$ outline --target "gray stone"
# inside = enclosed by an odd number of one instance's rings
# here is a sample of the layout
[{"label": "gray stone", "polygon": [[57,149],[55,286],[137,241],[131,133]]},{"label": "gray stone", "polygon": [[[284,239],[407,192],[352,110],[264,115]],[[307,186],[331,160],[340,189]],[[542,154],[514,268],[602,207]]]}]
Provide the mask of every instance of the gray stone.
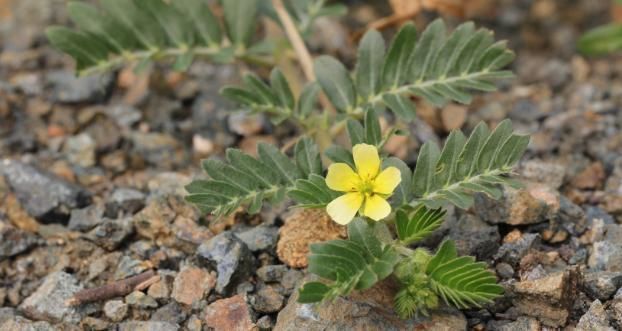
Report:
[{"label": "gray stone", "polygon": [[266,265],[257,269],[256,273],[259,278],[263,281],[267,283],[274,282],[278,282],[282,279],[284,274],[288,271],[288,267],[285,265]]},{"label": "gray stone", "polygon": [[65,305],[65,301],[72,297],[75,293],[83,288],[78,282],[75,277],[64,272],[54,272],[46,277],[43,282],[36,291],[23,301],[19,308],[22,313],[28,317],[38,320],[43,320],[55,323],[63,321],[71,323],[76,323],[80,321],[81,316],[77,308]]},{"label": "gray stone", "polygon": [[0,331],[60,331],[60,329],[53,326],[49,323],[45,321],[34,322],[20,316],[15,316],[3,322],[0,322]]},{"label": "gray stone", "polygon": [[131,137],[133,148],[132,150],[134,154],[141,157],[148,164],[159,168],[170,169],[179,164],[184,160],[185,156],[183,148],[178,141],[173,136],[163,133],[152,132],[148,133],[134,132]]},{"label": "gray stone", "polygon": [[536,318],[522,317],[518,317],[515,322],[499,321],[494,320],[490,321],[487,325],[487,330],[492,331],[541,331],[542,329],[540,322]]},{"label": "gray stone", "polygon": [[399,318],[393,310],[393,298],[397,287],[386,280],[369,289],[361,292],[357,292],[347,297],[339,297],[334,300],[315,304],[301,304],[297,302],[298,296],[297,291],[291,296],[285,308],[278,315],[274,331],[304,330],[308,331],[331,330],[433,330],[439,331],[444,330],[467,330],[467,322],[465,316],[458,310],[451,308],[442,308],[431,312],[429,317],[418,317],[405,320]]},{"label": "gray stone", "polygon": [[129,305],[134,307],[146,309],[147,308],[157,308],[158,304],[155,299],[139,291],[135,291],[125,296],[125,302]]},{"label": "gray stone", "polygon": [[111,220],[107,219],[101,224],[88,233],[86,237],[100,246],[111,251],[115,249],[134,232],[131,218],[123,218],[125,219]]},{"label": "gray stone", "polygon": [[128,305],[123,302],[124,301],[118,300],[112,300],[105,303],[104,308],[104,313],[108,318],[114,322],[118,322],[124,319],[128,312]]},{"label": "gray stone", "polygon": [[516,189],[509,187],[502,187],[503,195],[501,199],[496,200],[484,194],[475,194],[475,200],[474,209],[477,215],[483,220],[491,224],[526,225],[540,223],[545,221],[549,212],[549,207],[546,201],[540,199],[531,194],[527,189]]},{"label": "gray stone", "polygon": [[30,215],[45,223],[62,222],[67,222],[71,209],[84,207],[90,203],[91,199],[91,194],[83,188],[59,178],[47,172],[41,170],[31,165],[8,159],[3,161],[0,170],[4,175],[8,184],[15,194],[23,207]]},{"label": "gray stone", "polygon": [[230,232],[223,232],[197,248],[197,255],[199,260],[217,270],[217,275],[216,291],[221,294],[229,293],[241,282],[245,280],[250,276],[255,260],[251,252],[244,243]]},{"label": "gray stone", "polygon": [[476,256],[478,260],[486,260],[492,257],[497,251],[499,247],[500,237],[497,227],[489,225],[473,215],[464,214],[459,219],[456,226],[450,228],[449,233],[449,238],[453,240],[460,255],[467,255]]},{"label": "gray stone", "polygon": [[244,136],[250,136],[255,135],[261,132],[263,127],[263,117],[246,113],[238,112],[229,115],[228,120],[228,126],[230,131],[239,135]]},{"label": "gray stone", "polygon": [[285,292],[285,294],[290,295],[303,278],[304,274],[299,270],[294,269],[290,269],[284,274],[282,279],[280,283],[283,287]]},{"label": "gray stone", "polygon": [[599,272],[589,272],[585,274],[584,273],[583,286],[587,294],[594,298],[605,301],[611,298],[622,285],[622,272],[615,272],[601,271]]},{"label": "gray stone", "polygon": [[63,152],[66,156],[68,161],[76,165],[83,167],[93,167],[96,163],[96,144],[94,139],[88,134],[82,133],[68,138],[67,139],[63,147]]},{"label": "gray stone", "polygon": [[29,232],[27,232],[4,223],[0,221],[0,261],[11,257],[16,256],[29,250],[36,245],[39,241],[35,235]]},{"label": "gray stone", "polygon": [[592,247],[588,262],[589,268],[594,270],[615,271],[622,271],[622,244],[606,240],[604,241],[595,242]]},{"label": "gray stone", "polygon": [[127,278],[132,276],[137,275],[145,271],[150,268],[150,264],[138,259],[135,259],[127,255],[122,256],[117,265],[114,275],[114,279],[118,280]]},{"label": "gray stone", "polygon": [[157,321],[168,322],[172,324],[181,324],[186,320],[187,314],[182,308],[181,305],[174,301],[173,301],[156,310],[149,320],[153,321]]},{"label": "gray stone", "polygon": [[6,321],[16,316],[16,312],[14,308],[8,307],[0,307],[0,325],[1,325]]},{"label": "gray stone", "polygon": [[540,242],[540,235],[538,234],[528,233],[523,235],[520,239],[511,242],[507,242],[502,245],[494,256],[494,260],[507,263],[514,267],[517,266],[520,261],[528,252]]},{"label": "gray stone", "polygon": [[529,161],[522,162],[518,171],[519,175],[524,179],[531,182],[541,183],[554,189],[558,189],[562,186],[566,171],[566,167],[560,164],[538,160],[527,160]]},{"label": "gray stone", "polygon": [[255,295],[251,297],[251,303],[255,311],[262,313],[271,313],[278,312],[282,308],[285,298],[272,286],[264,286],[259,289]]},{"label": "gray stone", "polygon": [[496,269],[498,275],[503,279],[510,279],[514,277],[515,272],[511,265],[510,265],[506,263],[502,262],[498,264],[497,264],[495,269]]},{"label": "gray stone", "polygon": [[275,248],[278,237],[278,233],[279,229],[273,226],[258,226],[242,231],[234,233],[238,238],[244,242],[250,250],[254,252],[266,250],[272,250]]},{"label": "gray stone", "polygon": [[127,188],[118,188],[114,190],[106,204],[106,216],[113,218],[119,217],[119,212],[126,214],[132,215],[142,209],[145,205],[146,195],[138,190]]},{"label": "gray stone", "polygon": [[119,126],[126,128],[130,127],[137,123],[142,117],[142,113],[137,109],[133,107],[122,104],[111,106],[106,108],[106,113],[112,118],[116,121]]},{"label": "gray stone", "polygon": [[512,285],[513,298],[512,301],[519,314],[534,317],[547,326],[556,327],[561,327],[565,325],[568,320],[573,304],[578,292],[577,287],[579,276],[577,269],[568,269],[542,278],[518,282]]},{"label": "gray stone", "polygon": [[73,209],[70,216],[68,226],[69,230],[80,231],[88,231],[97,226],[101,224],[105,220],[103,219],[104,209],[100,206],[92,205],[85,208],[79,209]]},{"label": "gray stone", "polygon": [[118,331],[177,331],[181,328],[179,325],[167,322],[157,321],[128,321],[118,325]]},{"label": "gray stone", "polygon": [[52,87],[53,100],[68,103],[91,102],[101,100],[106,96],[113,81],[113,75],[110,73],[99,75],[90,75],[82,77],[77,77],[73,71],[69,70],[59,70],[49,72],[46,77],[48,82]]},{"label": "gray stone", "polygon": [[597,298],[590,306],[589,310],[581,317],[577,326],[577,330],[591,330],[608,331],[612,331],[616,330],[610,325],[609,319],[605,310],[601,302]]},{"label": "gray stone", "polygon": [[265,331],[272,330],[274,327],[274,322],[272,318],[268,315],[264,315],[257,320],[256,325],[259,329],[261,331]]}]

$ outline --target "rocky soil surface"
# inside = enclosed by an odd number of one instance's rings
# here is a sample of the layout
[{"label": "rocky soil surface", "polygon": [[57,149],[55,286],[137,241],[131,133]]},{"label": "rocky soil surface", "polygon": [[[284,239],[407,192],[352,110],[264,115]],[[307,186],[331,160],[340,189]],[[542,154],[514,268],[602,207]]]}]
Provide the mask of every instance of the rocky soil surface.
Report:
[{"label": "rocky soil surface", "polygon": [[[478,96],[470,106],[451,105],[437,111],[420,106],[420,119],[411,125],[408,141],[399,136],[387,144],[389,152],[414,164],[419,146],[427,140],[442,142],[449,128],[469,130],[482,120],[494,125],[509,116],[518,130],[532,134],[532,142],[516,173],[526,185],[521,190],[506,189],[500,202],[479,195],[474,209],[451,212],[444,226],[424,245],[434,248],[445,236],[455,240],[461,253],[475,255],[494,269],[507,292],[492,305],[466,312],[444,307],[426,318],[399,320],[390,307],[395,285],[390,279],[365,292],[316,306],[296,304],[296,288],[305,278],[307,243],[345,236],[344,230],[320,212],[296,212],[285,207],[264,209],[259,215],[249,216],[242,211],[219,221],[203,215],[183,200],[183,186],[201,174],[200,159],[221,156],[226,147],[238,147],[252,154],[258,141],[284,144],[295,135],[292,126],[273,127],[265,118],[229,112],[235,108],[217,95],[221,85],[238,81],[241,68],[197,62],[184,75],[156,65],[149,80],[128,70],[83,78],[74,77],[71,61],[48,46],[42,32],[49,23],[67,22],[62,0],[0,0],[0,299],[0,330],[414,330],[534,330],[564,328],[583,330],[614,330],[622,327],[622,58],[615,56],[591,60],[576,54],[574,45],[582,30],[606,20],[609,1],[498,0],[496,16],[477,20],[508,40],[518,56],[512,68],[518,77],[504,84],[499,92]],[[312,49],[333,52],[351,61],[354,52],[349,39],[351,32],[382,14],[362,1],[350,1],[353,10],[342,21],[321,21],[311,43]],[[65,305],[76,292],[140,274],[155,269],[159,280],[124,296],[79,306]]]}]

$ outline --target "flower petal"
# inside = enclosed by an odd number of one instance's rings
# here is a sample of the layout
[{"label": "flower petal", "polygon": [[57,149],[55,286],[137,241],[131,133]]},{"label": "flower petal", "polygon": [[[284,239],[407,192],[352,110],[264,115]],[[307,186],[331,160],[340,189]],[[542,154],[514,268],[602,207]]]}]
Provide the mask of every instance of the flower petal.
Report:
[{"label": "flower petal", "polygon": [[377,176],[380,170],[380,160],[377,148],[374,146],[366,144],[358,144],[353,147],[353,156],[357,171],[362,180],[368,179],[372,179]]},{"label": "flower petal", "polygon": [[353,219],[357,212],[360,208],[363,202],[363,195],[359,193],[347,193],[334,200],[327,205],[327,212],[332,219],[336,222],[343,225],[347,224]]},{"label": "flower petal", "polygon": [[391,206],[389,204],[385,199],[378,195],[374,194],[366,198],[363,213],[363,215],[368,217],[376,221],[378,221],[386,217],[390,214],[391,210]]},{"label": "flower petal", "polygon": [[388,167],[379,174],[374,181],[373,186],[373,192],[387,195],[385,194],[391,194],[399,184],[401,181],[401,173],[398,168],[394,167]]},{"label": "flower petal", "polygon": [[360,182],[360,178],[353,170],[350,166],[345,163],[334,163],[329,166],[328,171],[326,178],[326,183],[329,188],[336,191],[349,192],[355,191],[358,186]]}]

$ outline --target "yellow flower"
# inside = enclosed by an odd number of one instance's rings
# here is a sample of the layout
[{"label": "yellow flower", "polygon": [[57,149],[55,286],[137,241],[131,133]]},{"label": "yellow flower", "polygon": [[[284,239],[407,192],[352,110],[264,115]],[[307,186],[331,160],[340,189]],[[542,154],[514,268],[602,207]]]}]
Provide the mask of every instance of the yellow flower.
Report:
[{"label": "yellow flower", "polygon": [[401,172],[395,167],[389,167],[381,171],[381,163],[376,146],[364,144],[358,144],[353,147],[353,155],[356,171],[347,164],[343,163],[334,163],[329,167],[326,182],[328,187],[336,191],[345,192],[345,194],[334,200],[327,205],[327,212],[333,220],[340,224],[344,225],[352,221],[357,212],[376,221],[383,219],[390,214],[391,208],[386,199],[390,196],[401,181]]}]

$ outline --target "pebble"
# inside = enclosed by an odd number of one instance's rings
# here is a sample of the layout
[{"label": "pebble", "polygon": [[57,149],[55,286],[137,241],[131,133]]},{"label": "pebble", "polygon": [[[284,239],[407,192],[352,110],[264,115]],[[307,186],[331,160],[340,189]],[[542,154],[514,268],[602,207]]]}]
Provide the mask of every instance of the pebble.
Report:
[{"label": "pebble", "polygon": [[252,312],[245,296],[243,295],[236,295],[232,297],[218,300],[212,303],[206,308],[204,320],[206,326],[218,330],[225,330],[238,331],[251,330],[256,327],[252,320]]},{"label": "pebble", "polygon": [[103,98],[107,95],[113,81],[113,77],[112,73],[108,73],[99,75],[91,75],[78,78],[72,70],[49,71],[46,77],[47,81],[52,87],[53,101],[57,101],[65,103],[73,103],[86,102],[103,101]]},{"label": "pebble", "polygon": [[526,225],[544,222],[548,213],[549,209],[546,201],[537,198],[528,191],[524,189],[517,190],[509,187],[503,187],[503,197],[498,201],[491,198],[484,194],[476,194],[474,208],[477,215],[485,221],[491,224],[497,224],[502,223],[512,225]]},{"label": "pebble", "polygon": [[272,330],[274,327],[274,322],[272,318],[268,315],[264,315],[257,320],[256,324],[259,330],[261,331],[265,331]]},{"label": "pebble", "polygon": [[486,260],[493,256],[497,251],[499,247],[500,235],[496,226],[492,226],[483,221],[475,216],[466,214],[460,218],[455,226],[450,227],[449,234],[449,238],[453,240],[460,255],[468,255],[475,256],[479,260]]},{"label": "pebble", "polygon": [[503,279],[510,279],[514,277],[515,272],[511,265],[507,263],[502,262],[498,264],[497,263],[496,268],[497,274]]},{"label": "pebble", "polygon": [[235,236],[245,243],[248,248],[253,252],[262,251],[268,251],[273,250],[276,246],[279,230],[277,227],[271,226],[257,226],[238,232],[234,232]]},{"label": "pebble", "polygon": [[163,169],[171,169],[178,165],[182,164],[187,159],[183,149],[178,140],[168,134],[155,132],[147,133],[135,132],[130,136],[133,148],[132,151],[132,157],[138,157],[149,165],[155,167]]},{"label": "pebble", "polygon": [[154,199],[148,203],[146,207],[132,217],[132,222],[139,236],[152,240],[160,244],[169,243],[174,240],[171,225],[176,215],[175,211],[173,211],[164,199]]},{"label": "pebble", "polygon": [[104,305],[104,313],[108,318],[114,322],[119,322],[125,318],[128,312],[128,305],[123,302],[124,301],[118,300],[107,301]]},{"label": "pebble", "polygon": [[67,160],[72,164],[83,167],[93,167],[96,163],[96,142],[89,134],[83,133],[67,138],[63,147],[63,153],[67,156]]},{"label": "pebble", "polygon": [[118,325],[118,331],[177,331],[181,328],[179,325],[167,322],[157,321],[128,321]]},{"label": "pebble", "polygon": [[44,320],[53,323],[57,323],[62,321],[72,323],[77,323],[81,320],[81,316],[77,308],[66,306],[65,302],[77,292],[84,288],[80,285],[75,277],[67,273],[61,271],[52,273],[45,277],[42,284],[20,304],[19,309],[25,316],[38,320]]},{"label": "pebble", "polygon": [[128,215],[132,215],[142,209],[145,205],[146,194],[138,190],[129,188],[117,188],[112,193],[106,204],[106,216],[113,218],[118,217],[120,212]]},{"label": "pebble", "polygon": [[228,118],[228,126],[230,131],[239,135],[244,136],[250,136],[258,134],[262,131],[264,125],[263,122],[264,122],[263,117],[256,115],[251,115],[246,113],[240,112],[231,114]]},{"label": "pebble", "polygon": [[4,174],[6,181],[19,200],[23,208],[27,211],[29,215],[44,223],[64,223],[68,220],[71,209],[84,207],[91,203],[91,194],[83,188],[59,178],[47,172],[41,170],[31,165],[17,161],[5,159],[0,166],[0,171]]},{"label": "pebble", "polygon": [[84,232],[90,230],[96,226],[100,225],[104,220],[104,210],[101,206],[95,205],[91,205],[81,209],[73,209],[71,212],[68,224],[68,228],[71,230]]},{"label": "pebble", "polygon": [[573,305],[577,292],[577,284],[580,276],[574,268],[548,275],[537,279],[521,281],[514,284],[512,290],[515,295],[513,301],[514,305],[520,314],[537,318],[544,324],[551,327],[560,327],[565,325],[570,315],[570,311]]},{"label": "pebble", "polygon": [[262,286],[255,295],[251,297],[252,306],[255,311],[262,313],[272,313],[277,312],[283,307],[283,303],[285,299],[283,295],[282,295],[272,286]]},{"label": "pebble", "polygon": [[57,331],[58,329],[49,323],[45,321],[40,321],[34,322],[20,316],[13,316],[5,321],[4,323],[0,323],[0,330],[5,331]]},{"label": "pebble", "polygon": [[28,251],[29,250],[39,243],[39,241],[35,235],[29,232],[24,231],[7,224],[0,220],[0,261],[13,257]]},{"label": "pebble", "polygon": [[105,219],[102,223],[89,232],[86,237],[98,245],[110,251],[114,250],[122,244],[134,231],[131,220],[128,217],[123,219],[113,220]]},{"label": "pebble", "polygon": [[196,315],[191,315],[188,319],[185,325],[188,330],[189,331],[200,331],[202,330],[202,326],[203,324],[200,318]]},{"label": "pebble", "polygon": [[184,322],[187,318],[187,314],[179,303],[173,301],[156,310],[153,314],[150,319],[152,321],[159,321],[168,322],[174,324],[180,324]]},{"label": "pebble", "polygon": [[135,291],[125,296],[125,303],[131,306],[144,309],[149,308],[157,308],[158,304],[155,299],[139,291]]},{"label": "pebble", "polygon": [[596,299],[598,300],[593,301],[588,311],[581,317],[577,326],[577,330],[591,330],[608,331],[612,331],[616,330],[610,325],[608,315],[604,308],[604,307],[600,300]]},{"label": "pebble", "polygon": [[587,294],[594,298],[605,301],[611,298],[622,285],[622,272],[595,271],[584,273],[583,286]]},{"label": "pebble", "polygon": [[284,275],[288,270],[287,266],[283,265],[266,265],[257,269],[256,273],[259,279],[267,283],[278,282],[282,279]]},{"label": "pebble", "polygon": [[191,266],[186,266],[181,269],[174,280],[172,294],[173,299],[180,303],[188,306],[192,306],[197,303],[209,294],[216,284],[216,277],[204,269]]},{"label": "pebble", "polygon": [[503,243],[495,255],[493,256],[494,260],[499,261],[505,262],[511,266],[516,266],[525,255],[540,242],[540,234],[527,233],[527,234],[522,235],[517,239],[513,241]]},{"label": "pebble", "polygon": [[222,232],[197,248],[197,255],[200,261],[217,270],[216,292],[221,294],[226,293],[230,293],[237,285],[245,280],[250,276],[255,260],[251,252],[243,242],[230,232]]},{"label": "pebble", "polygon": [[619,242],[615,242],[607,240],[595,242],[592,247],[588,260],[588,267],[593,270],[614,271],[618,272],[622,271],[622,244]]}]

